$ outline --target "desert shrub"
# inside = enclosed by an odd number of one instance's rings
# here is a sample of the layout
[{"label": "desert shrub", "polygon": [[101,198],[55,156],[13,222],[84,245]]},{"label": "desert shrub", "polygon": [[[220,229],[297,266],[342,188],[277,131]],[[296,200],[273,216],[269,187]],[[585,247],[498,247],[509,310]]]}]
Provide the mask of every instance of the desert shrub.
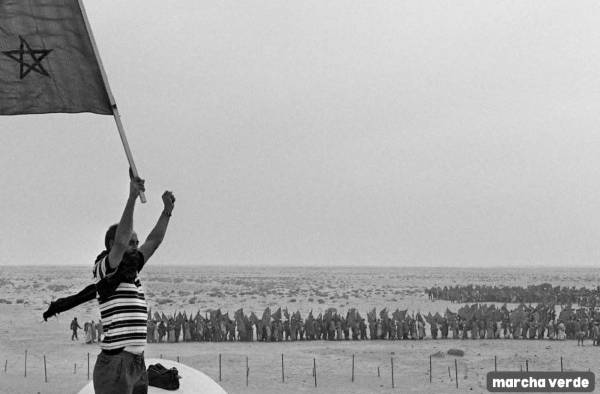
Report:
[{"label": "desert shrub", "polygon": [[13,285],[11,281],[3,278],[0,278],[0,287],[11,285]]},{"label": "desert shrub", "polygon": [[448,350],[447,354],[457,356],[464,356],[464,351],[459,349],[451,349],[449,350]]}]

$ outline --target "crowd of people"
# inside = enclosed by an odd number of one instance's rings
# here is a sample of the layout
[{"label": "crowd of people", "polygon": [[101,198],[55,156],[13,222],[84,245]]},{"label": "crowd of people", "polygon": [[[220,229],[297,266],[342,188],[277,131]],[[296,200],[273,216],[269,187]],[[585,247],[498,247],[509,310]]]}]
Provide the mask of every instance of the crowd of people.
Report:
[{"label": "crowd of people", "polygon": [[434,287],[424,289],[430,300],[446,300],[455,303],[472,303],[491,302],[514,303],[551,303],[563,305],[572,304],[576,304],[580,306],[594,308],[600,305],[600,286],[590,289],[583,287],[578,289],[574,287],[557,286],[553,287],[551,284],[546,283],[539,285],[530,285],[526,287],[509,286],[468,285],[464,286],[458,285],[454,286]]},{"label": "crowd of people", "polygon": [[366,319],[353,307],[345,315],[332,308],[314,317],[312,311],[303,319],[299,311],[290,314],[287,310],[279,308],[274,314],[267,307],[260,318],[253,312],[247,315],[240,308],[232,317],[218,309],[203,314],[189,315],[185,312],[174,313],[169,316],[157,312],[150,314],[147,325],[148,342],[233,341],[266,341],[270,342],[308,340],[366,340],[383,339],[387,340],[430,339],[544,339],[555,340],[578,339],[578,344],[583,344],[584,339],[592,339],[595,346],[600,342],[600,313],[591,308],[573,308],[566,305],[557,316],[554,304],[539,304],[535,306],[522,304],[510,310],[505,306],[475,304],[462,306],[456,313],[447,309],[444,315],[434,314],[409,313],[398,309],[390,314],[386,308],[376,314],[376,308],[366,313]]},{"label": "crowd of people", "polygon": [[71,323],[70,328],[72,332],[71,341],[79,340],[78,335],[78,330],[83,329],[84,335],[84,339],[86,344],[91,344],[97,342],[101,342],[103,333],[103,327],[101,319],[96,324],[93,320],[89,322],[84,322],[83,328],[79,324],[75,316]]}]

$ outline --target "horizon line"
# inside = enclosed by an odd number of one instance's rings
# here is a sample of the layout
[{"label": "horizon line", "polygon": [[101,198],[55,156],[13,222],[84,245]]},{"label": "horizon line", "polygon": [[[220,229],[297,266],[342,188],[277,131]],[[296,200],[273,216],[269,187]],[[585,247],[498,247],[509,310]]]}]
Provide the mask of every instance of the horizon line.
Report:
[{"label": "horizon line", "polygon": [[[521,266],[505,265],[478,266],[468,265],[457,266],[429,265],[422,266],[410,265],[343,265],[333,264],[329,265],[325,264],[289,265],[261,263],[262,264],[229,264],[225,265],[219,264],[163,264],[157,263],[150,266],[163,267],[213,267],[226,268],[230,267],[263,268],[271,268],[275,267],[280,268],[414,268],[421,269],[425,268],[444,269],[462,269],[466,268],[471,269],[511,269],[526,270],[534,268],[563,268],[567,269],[580,268],[600,268],[595,265],[573,265],[566,267],[563,265],[529,265],[525,267]],[[0,264],[0,267],[72,267],[89,267],[89,264]]]}]

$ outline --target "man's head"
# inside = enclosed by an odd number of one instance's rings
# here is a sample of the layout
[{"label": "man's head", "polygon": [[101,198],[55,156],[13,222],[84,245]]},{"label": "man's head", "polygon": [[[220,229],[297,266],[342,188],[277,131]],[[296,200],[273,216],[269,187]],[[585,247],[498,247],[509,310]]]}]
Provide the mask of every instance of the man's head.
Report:
[{"label": "man's head", "polygon": [[[113,224],[107,229],[105,236],[105,246],[106,250],[110,250],[114,242],[115,237],[118,225],[119,224]],[[129,243],[129,250],[133,250],[137,249],[139,242],[137,234],[133,231]]]}]

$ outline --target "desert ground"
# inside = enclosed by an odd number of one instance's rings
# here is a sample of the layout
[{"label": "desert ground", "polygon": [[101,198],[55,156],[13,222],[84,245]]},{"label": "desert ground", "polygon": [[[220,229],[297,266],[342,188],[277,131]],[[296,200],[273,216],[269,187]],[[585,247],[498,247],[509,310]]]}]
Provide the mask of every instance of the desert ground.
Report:
[{"label": "desert ground", "polygon": [[[486,392],[486,373],[494,370],[495,360],[498,370],[560,371],[562,358],[564,370],[600,372],[600,347],[593,347],[588,340],[584,347],[577,347],[576,341],[524,340],[426,340],[420,341],[327,341],[268,343],[173,343],[148,344],[145,356],[178,360],[200,370],[219,382],[219,353],[221,357],[221,385],[230,393],[405,393]],[[426,286],[462,283],[495,283],[508,285],[547,282],[564,285],[596,286],[599,270],[544,270],[540,271],[486,270],[475,272],[471,270],[415,269],[381,270],[361,269],[239,269],[151,267],[141,274],[150,309],[168,314],[180,311],[203,313],[217,307],[231,314],[242,306],[245,312],[262,313],[265,307],[287,307],[291,311],[300,310],[304,317],[311,309],[315,315],[329,307],[338,308],[341,312],[356,306],[363,316],[372,308],[393,310],[397,307],[414,311],[443,313],[447,306],[455,312],[461,305],[440,301],[430,302],[422,291]],[[82,327],[85,321],[98,321],[99,315],[95,302],[89,302],[44,323],[40,316],[50,300],[77,292],[91,281],[91,269],[85,268],[1,267],[0,273],[0,335],[0,393],[55,394],[75,393],[88,382],[88,353],[90,362],[90,377],[99,348],[98,344],[85,345],[82,330],[79,341],[71,341],[70,322],[76,315]],[[449,349],[463,349],[464,356],[456,357],[446,354]],[[429,371],[429,355],[433,355],[431,382]],[[284,378],[282,382],[281,358],[284,354]],[[246,387],[246,357],[250,370]],[[317,387],[313,373],[313,361],[316,363]],[[354,354],[354,383],[352,379],[352,358]],[[45,382],[44,356],[46,360],[47,383]],[[27,366],[25,377],[25,354],[27,350]],[[393,387],[391,367],[394,362]]]},{"label": "desert ground", "polygon": [[[486,392],[485,385],[486,373],[494,370],[494,361],[499,370],[514,370],[559,371],[562,356],[564,370],[600,372],[600,347],[593,347],[589,340],[584,347],[577,347],[575,341],[523,340],[425,340],[419,341],[309,341],[274,343],[245,343],[239,342],[205,343],[173,343],[148,344],[146,356],[178,360],[200,370],[219,382],[219,353],[221,357],[221,385],[230,393],[291,393],[304,392],[327,393],[403,393]],[[71,342],[68,326],[73,315],[69,313],[45,323],[32,317],[25,305],[1,305],[0,314],[12,317],[3,321],[0,330],[3,339],[0,346],[0,394],[43,393],[51,394],[76,393],[88,380],[88,353],[90,362],[90,376],[99,349],[97,344],[87,345],[81,340]],[[462,358],[447,355],[448,349],[460,349],[466,353]],[[79,320],[90,320],[95,314],[91,311],[79,315]],[[313,361],[317,368],[317,388],[313,376]],[[284,358],[284,380],[282,383],[281,362],[282,353]],[[432,354],[432,375],[430,384],[429,359]],[[250,370],[246,387],[246,357]],[[354,382],[352,382],[352,358],[354,354]],[[27,349],[27,376],[25,376],[25,353]],[[394,388],[392,384],[392,358],[394,366]],[[44,355],[46,359],[47,383],[44,372]],[[454,380],[458,371],[458,390]]]}]

